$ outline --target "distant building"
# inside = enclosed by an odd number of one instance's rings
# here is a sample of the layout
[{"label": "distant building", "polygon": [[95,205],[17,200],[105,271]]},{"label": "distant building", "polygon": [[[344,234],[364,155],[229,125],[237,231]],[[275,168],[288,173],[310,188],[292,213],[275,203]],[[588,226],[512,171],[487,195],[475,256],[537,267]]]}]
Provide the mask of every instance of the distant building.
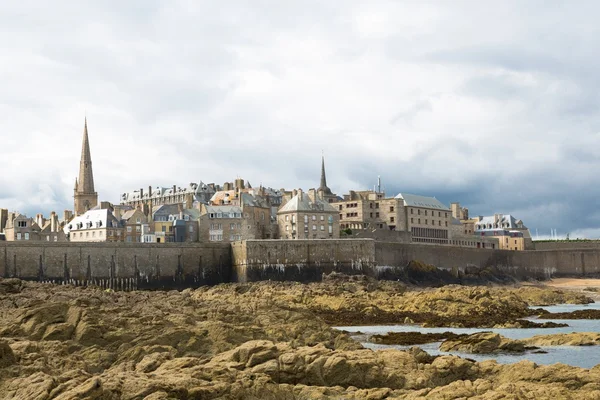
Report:
[{"label": "distant building", "polygon": [[[511,214],[495,214],[490,216],[479,216],[474,218],[474,224],[475,234],[479,235],[483,232],[501,230],[520,232],[523,239],[523,250],[530,250],[534,249],[533,243],[529,229],[524,224],[522,220],[514,218]],[[494,235],[498,236],[499,232]]]},{"label": "distant building", "polygon": [[74,196],[74,212],[76,216],[82,215],[87,211],[95,207],[98,203],[98,194],[95,192],[91,156],[88,134],[87,123],[87,119],[85,119],[84,127],[84,131],[80,164],[79,179],[75,179]]},{"label": "distant building", "polygon": [[328,202],[319,196],[315,190],[310,191],[310,195],[305,193],[300,189],[297,190],[292,198],[280,208],[277,214],[277,219],[279,230],[279,237],[283,239],[322,239],[339,238],[340,232],[339,215],[336,209]]},{"label": "distant building", "polygon": [[119,219],[114,216],[111,209],[107,208],[99,208],[99,206],[91,210],[89,210],[82,215],[76,217],[65,225],[64,232],[71,242],[122,242],[125,240],[124,229]]},{"label": "distant building", "polygon": [[171,187],[149,186],[146,192],[143,188],[122,194],[120,204],[130,206],[134,208],[139,208],[148,216],[154,207],[163,205],[182,204],[187,210],[195,207],[199,208],[198,204],[207,204],[219,187],[211,183],[207,185],[200,181],[200,183],[191,183],[186,187],[182,188],[175,185]]},{"label": "distant building", "polygon": [[147,223],[147,217],[142,211],[137,209],[127,211],[120,217],[122,225],[124,229],[125,242],[132,243],[138,243],[142,242],[142,226]]},{"label": "distant building", "polygon": [[498,239],[499,245],[499,249],[521,251],[525,250],[525,240],[521,231],[503,229],[501,228],[493,228],[491,229],[483,230],[478,232],[477,234],[482,237],[492,237]]},{"label": "distant building", "polygon": [[196,209],[185,209],[182,204],[165,204],[167,205],[155,206],[152,213],[152,218],[147,227],[142,227],[145,237],[143,242],[147,242],[152,239],[157,243],[186,242],[197,242],[199,237],[199,219],[200,211]]},{"label": "distant building", "polygon": [[500,248],[499,242],[499,238],[491,236],[486,236],[476,235],[473,233],[466,233],[463,223],[458,219],[452,216],[451,220],[449,236],[450,235],[449,243],[451,246],[477,248],[498,249]]},{"label": "distant building", "polygon": [[8,213],[7,223],[4,232],[6,241],[39,241],[41,228],[34,219],[23,214],[15,213]]}]

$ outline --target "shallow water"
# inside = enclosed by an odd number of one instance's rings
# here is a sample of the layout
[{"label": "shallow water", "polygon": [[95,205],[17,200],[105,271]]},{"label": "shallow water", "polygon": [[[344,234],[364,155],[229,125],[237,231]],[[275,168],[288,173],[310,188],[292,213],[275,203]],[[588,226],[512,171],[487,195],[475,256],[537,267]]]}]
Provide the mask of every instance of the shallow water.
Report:
[{"label": "shallow water", "polygon": [[[448,327],[434,328],[426,328],[416,325],[393,325],[337,327],[335,328],[353,333],[363,333],[352,336],[363,343],[366,348],[377,349],[395,348],[400,349],[406,349],[414,346],[383,345],[366,342],[368,336],[375,334],[384,334],[390,332],[409,332],[436,333],[449,331],[459,334],[469,334],[486,331],[491,331],[513,339],[523,339],[538,335],[543,335],[559,333],[584,332],[600,332],[600,320],[553,320],[557,322],[566,323],[570,327],[543,329],[539,328],[525,329],[518,329],[452,328]],[[451,354],[480,361],[494,359],[501,363],[514,363],[524,360],[528,360],[541,364],[553,364],[558,362],[585,368],[591,368],[600,363],[600,346],[544,346],[540,348],[548,354],[535,354],[528,352],[521,354],[496,354],[486,355],[455,352],[442,352],[438,350],[441,341],[417,346],[433,355],[446,355]],[[567,312],[584,309],[600,309],[600,302],[587,305],[572,305],[568,304],[544,307],[532,307],[535,308],[543,308],[551,312]],[[551,321],[546,319],[529,318],[537,322]]]}]

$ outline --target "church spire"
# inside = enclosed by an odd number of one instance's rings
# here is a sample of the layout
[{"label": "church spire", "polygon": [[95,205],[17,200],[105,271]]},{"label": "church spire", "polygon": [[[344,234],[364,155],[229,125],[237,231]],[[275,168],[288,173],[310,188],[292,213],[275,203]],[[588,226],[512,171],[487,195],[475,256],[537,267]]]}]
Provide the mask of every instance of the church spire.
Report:
[{"label": "church spire", "polygon": [[77,187],[77,191],[80,193],[91,194],[95,193],[93,176],[91,155],[89,143],[87,124],[87,116],[84,123],[84,130],[80,165],[79,178]]},{"label": "church spire", "polygon": [[321,191],[326,194],[331,194],[331,190],[327,187],[326,177],[324,160],[324,156],[322,156],[321,176],[320,185],[318,190]]}]

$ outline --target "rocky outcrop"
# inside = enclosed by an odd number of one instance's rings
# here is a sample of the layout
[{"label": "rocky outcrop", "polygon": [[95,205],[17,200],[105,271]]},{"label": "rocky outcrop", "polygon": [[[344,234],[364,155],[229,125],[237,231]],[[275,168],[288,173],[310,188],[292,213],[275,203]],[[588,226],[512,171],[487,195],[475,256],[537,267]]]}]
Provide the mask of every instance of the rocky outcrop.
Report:
[{"label": "rocky outcrop", "polygon": [[556,334],[546,335],[537,335],[533,337],[521,340],[524,344],[534,346],[593,346],[600,345],[600,333],[586,332],[579,332],[575,333]]},{"label": "rocky outcrop", "polygon": [[498,334],[490,332],[482,332],[453,339],[449,339],[445,341],[440,345],[439,350],[446,352],[457,352],[477,354],[484,354],[508,352],[511,353],[523,353],[526,349],[524,344],[519,341],[506,338]]},{"label": "rocky outcrop", "polygon": [[527,305],[512,289],[447,287],[420,293],[393,282],[374,282],[364,277],[311,285],[266,282],[240,285],[233,284],[180,292],[108,292],[95,288],[82,288],[0,280],[0,372],[0,399],[105,399],[109,400],[216,399],[382,399],[479,397],[484,398],[598,398],[600,394],[600,369],[585,370],[567,366],[538,366],[532,363],[501,365],[491,361],[480,363],[454,356],[431,356],[420,349],[372,351],[365,349],[346,334],[333,329],[320,317],[330,311],[345,315],[364,314],[374,319],[383,313],[408,316],[418,323],[427,323],[429,317],[444,321],[464,321],[480,321],[491,310],[508,319],[526,313]]}]

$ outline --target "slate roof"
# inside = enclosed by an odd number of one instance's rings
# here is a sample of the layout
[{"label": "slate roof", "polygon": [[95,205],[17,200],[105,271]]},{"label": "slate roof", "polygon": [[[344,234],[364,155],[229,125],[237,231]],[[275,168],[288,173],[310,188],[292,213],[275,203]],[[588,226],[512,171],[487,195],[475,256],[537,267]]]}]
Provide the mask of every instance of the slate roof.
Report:
[{"label": "slate roof", "polygon": [[298,194],[291,199],[284,205],[279,209],[278,213],[295,212],[303,211],[312,212],[328,212],[337,213],[337,210],[333,207],[327,202],[317,198],[315,203],[311,200],[307,193],[302,192],[302,194]]},{"label": "slate roof", "polygon": [[407,207],[408,206],[426,208],[439,210],[450,211],[449,208],[434,197],[430,197],[411,194],[405,193],[399,193],[395,198],[403,199]]}]

